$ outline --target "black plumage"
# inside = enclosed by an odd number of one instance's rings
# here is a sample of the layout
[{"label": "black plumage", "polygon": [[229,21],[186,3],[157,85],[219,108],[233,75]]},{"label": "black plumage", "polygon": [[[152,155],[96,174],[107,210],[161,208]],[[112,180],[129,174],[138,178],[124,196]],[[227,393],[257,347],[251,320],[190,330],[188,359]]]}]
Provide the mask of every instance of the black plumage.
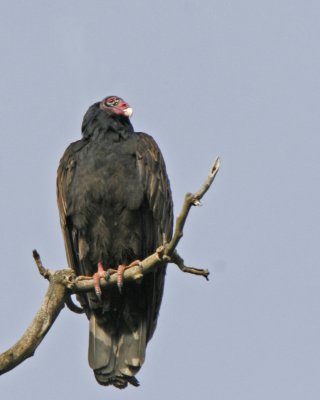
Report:
[{"label": "black plumage", "polygon": [[[134,131],[129,119],[132,110],[122,99],[112,96],[91,106],[85,115],[82,126],[82,139],[71,144],[64,153],[58,169],[57,184],[58,203],[68,262],[78,275],[93,275],[97,270],[98,263],[102,262],[105,268],[116,268],[121,264],[128,264],[137,259],[142,259],[154,252],[162,242],[164,233],[169,240],[172,233],[173,212],[170,186],[163,158],[159,149],[152,137],[144,133]],[[121,294],[117,288],[111,288],[102,292],[101,302],[94,293],[88,293],[78,297],[90,321],[89,354],[89,363],[99,383],[105,385],[113,385],[120,388],[126,387],[128,383],[138,385],[135,375],[139,370],[145,358],[145,349],[155,330],[162,297],[166,267],[165,266],[143,277],[141,284],[125,282]]]}]

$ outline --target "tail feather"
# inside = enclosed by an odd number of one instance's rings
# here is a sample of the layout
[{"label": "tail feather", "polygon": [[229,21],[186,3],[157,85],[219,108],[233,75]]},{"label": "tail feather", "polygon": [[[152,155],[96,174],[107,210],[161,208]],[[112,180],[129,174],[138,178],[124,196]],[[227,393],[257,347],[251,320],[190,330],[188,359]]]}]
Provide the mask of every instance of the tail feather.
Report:
[{"label": "tail feather", "polygon": [[89,352],[88,356],[89,362],[90,367],[94,370],[104,367],[108,366],[109,373],[113,371],[115,364],[115,351],[114,347],[115,345],[113,336],[109,333],[105,327],[99,323],[94,313],[92,313],[90,317],[89,328]]},{"label": "tail feather", "polygon": [[136,330],[132,332],[127,333],[123,333],[118,343],[117,360],[117,365],[118,369],[122,374],[130,376],[134,376],[138,372],[141,367],[143,363],[145,358],[146,340],[146,333],[147,329],[145,321],[141,320]]},{"label": "tail feather", "polygon": [[125,324],[122,331],[117,332],[108,324],[99,323],[98,319],[93,313],[90,318],[89,355],[89,365],[94,371],[95,376],[98,382],[103,385],[113,385],[119,388],[125,388],[129,383],[135,386],[139,386],[139,381],[134,377],[144,362],[147,337],[147,325],[145,320],[140,320],[134,331],[131,331]]}]

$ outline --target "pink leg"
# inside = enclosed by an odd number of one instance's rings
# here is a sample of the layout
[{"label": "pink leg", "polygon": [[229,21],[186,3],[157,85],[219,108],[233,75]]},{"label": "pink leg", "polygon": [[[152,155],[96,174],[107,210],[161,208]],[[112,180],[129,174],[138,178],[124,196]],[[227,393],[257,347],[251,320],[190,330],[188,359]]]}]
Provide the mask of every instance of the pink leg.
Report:
[{"label": "pink leg", "polygon": [[117,273],[117,285],[119,289],[120,293],[122,291],[123,283],[123,278],[125,270],[138,265],[140,264],[140,260],[135,260],[127,266],[123,264],[121,264],[118,266]]},{"label": "pink leg", "polygon": [[106,272],[103,266],[103,263],[100,261],[98,264],[98,271],[93,275],[94,285],[95,292],[98,298],[101,299],[101,295],[102,293],[100,285],[100,278],[102,277],[106,277]]}]

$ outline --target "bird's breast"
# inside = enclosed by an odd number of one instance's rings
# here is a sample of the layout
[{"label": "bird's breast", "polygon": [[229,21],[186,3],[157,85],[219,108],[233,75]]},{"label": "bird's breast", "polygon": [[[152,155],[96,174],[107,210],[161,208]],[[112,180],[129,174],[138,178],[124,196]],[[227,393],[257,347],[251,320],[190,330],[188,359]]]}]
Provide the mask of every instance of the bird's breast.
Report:
[{"label": "bird's breast", "polygon": [[120,143],[101,142],[90,144],[83,149],[75,162],[73,181],[69,189],[74,192],[71,197],[74,201],[70,209],[75,214],[80,213],[89,218],[101,215],[109,219],[112,217],[112,222],[115,226],[120,223],[116,217],[125,211],[136,211],[141,207],[144,199],[144,188],[139,176],[137,164],[136,152],[134,146],[129,143]]}]

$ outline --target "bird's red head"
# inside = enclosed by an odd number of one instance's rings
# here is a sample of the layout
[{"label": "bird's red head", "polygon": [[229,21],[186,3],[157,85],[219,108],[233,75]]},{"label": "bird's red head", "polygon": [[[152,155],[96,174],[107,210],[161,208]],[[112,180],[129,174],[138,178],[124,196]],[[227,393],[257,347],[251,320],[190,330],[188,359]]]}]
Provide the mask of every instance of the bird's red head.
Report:
[{"label": "bird's red head", "polygon": [[130,118],[133,112],[132,108],[121,98],[116,96],[109,96],[102,100],[100,104],[100,108],[106,110],[110,111],[118,115],[121,115]]}]

